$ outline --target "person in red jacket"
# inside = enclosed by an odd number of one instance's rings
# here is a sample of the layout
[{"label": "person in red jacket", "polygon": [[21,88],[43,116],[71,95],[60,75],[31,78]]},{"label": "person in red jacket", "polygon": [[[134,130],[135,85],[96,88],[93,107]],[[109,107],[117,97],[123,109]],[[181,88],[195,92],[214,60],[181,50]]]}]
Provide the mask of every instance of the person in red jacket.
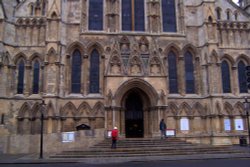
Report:
[{"label": "person in red jacket", "polygon": [[116,145],[118,137],[118,131],[117,127],[114,127],[113,131],[112,129],[112,135],[111,133],[112,139],[112,144],[111,148],[114,148],[115,150],[116,146]]}]

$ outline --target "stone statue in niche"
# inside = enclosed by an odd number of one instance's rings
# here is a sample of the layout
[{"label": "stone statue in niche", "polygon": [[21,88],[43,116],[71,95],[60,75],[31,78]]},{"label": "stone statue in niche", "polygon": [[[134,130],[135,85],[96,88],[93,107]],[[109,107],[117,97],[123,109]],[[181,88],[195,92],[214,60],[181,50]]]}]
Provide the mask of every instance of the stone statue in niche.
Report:
[{"label": "stone statue in niche", "polygon": [[160,74],[161,73],[160,62],[159,61],[156,57],[152,59],[150,63],[150,73],[153,74]]},{"label": "stone statue in niche", "polygon": [[121,54],[129,54],[130,52],[129,45],[124,43],[124,44],[121,45]]},{"label": "stone statue in niche", "polygon": [[107,99],[107,104],[108,106],[112,106],[112,101],[113,95],[111,90],[109,88],[109,92],[107,96],[108,100]]},{"label": "stone statue in niche", "polygon": [[141,74],[141,65],[138,57],[134,57],[132,60],[130,66],[131,64],[131,71],[130,71],[133,76],[133,74],[136,75]]},{"label": "stone statue in niche", "polygon": [[141,44],[140,47],[141,54],[148,54],[148,46],[145,44]]},{"label": "stone statue in niche", "polygon": [[110,63],[111,67],[111,72],[110,70],[111,74],[120,74],[121,72],[121,63],[118,57],[116,56],[114,56],[111,61]]}]

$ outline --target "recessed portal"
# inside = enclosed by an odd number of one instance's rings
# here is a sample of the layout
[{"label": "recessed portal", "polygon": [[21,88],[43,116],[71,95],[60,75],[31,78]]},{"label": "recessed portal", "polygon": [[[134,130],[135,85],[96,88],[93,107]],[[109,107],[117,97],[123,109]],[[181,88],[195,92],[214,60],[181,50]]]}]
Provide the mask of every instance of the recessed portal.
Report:
[{"label": "recessed portal", "polygon": [[125,130],[126,136],[127,138],[131,138],[144,137],[144,132],[143,113],[143,105],[141,97],[136,91],[133,91],[127,96],[126,100],[125,107]]}]

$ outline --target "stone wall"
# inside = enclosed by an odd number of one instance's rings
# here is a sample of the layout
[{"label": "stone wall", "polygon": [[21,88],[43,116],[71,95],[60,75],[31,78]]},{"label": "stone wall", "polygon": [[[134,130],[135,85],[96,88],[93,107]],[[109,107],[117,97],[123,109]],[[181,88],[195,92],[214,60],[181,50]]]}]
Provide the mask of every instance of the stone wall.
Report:
[{"label": "stone wall", "polygon": [[[63,141],[63,134],[66,134],[64,133],[58,133],[44,134],[44,145],[43,150],[44,148],[44,153],[51,153],[60,152],[64,150],[68,150],[81,149],[85,150],[97,143],[103,140],[104,140],[105,134],[105,130],[103,129],[96,129],[94,130],[90,130],[78,131],[70,132],[68,133],[73,133],[74,139],[74,141],[70,142]],[[9,154],[33,153],[39,153],[40,151],[40,134],[36,134],[38,135],[17,135],[1,136],[0,139],[0,153]]]}]

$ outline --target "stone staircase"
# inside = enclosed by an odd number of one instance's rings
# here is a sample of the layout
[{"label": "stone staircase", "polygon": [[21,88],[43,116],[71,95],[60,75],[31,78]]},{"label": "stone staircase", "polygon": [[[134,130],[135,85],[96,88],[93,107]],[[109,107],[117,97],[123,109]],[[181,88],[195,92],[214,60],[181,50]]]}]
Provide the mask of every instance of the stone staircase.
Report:
[{"label": "stone staircase", "polygon": [[96,159],[100,158],[104,159],[117,158],[136,159],[144,159],[148,157],[161,157],[161,158],[181,156],[185,158],[187,156],[191,156],[193,155],[201,157],[205,157],[208,155],[213,155],[209,157],[220,157],[220,155],[226,155],[231,157],[235,157],[235,155],[239,156],[240,155],[249,156],[249,151],[248,153],[244,150],[236,149],[231,146],[216,146],[195,144],[189,143],[176,138],[171,138],[160,140],[162,139],[144,138],[136,138],[134,139],[122,139],[118,141],[116,149],[111,149],[111,140],[107,139],[96,145],[86,150],[80,149],[82,148],[77,148],[73,150],[69,150],[50,156],[51,159],[59,158],[62,159]]}]

